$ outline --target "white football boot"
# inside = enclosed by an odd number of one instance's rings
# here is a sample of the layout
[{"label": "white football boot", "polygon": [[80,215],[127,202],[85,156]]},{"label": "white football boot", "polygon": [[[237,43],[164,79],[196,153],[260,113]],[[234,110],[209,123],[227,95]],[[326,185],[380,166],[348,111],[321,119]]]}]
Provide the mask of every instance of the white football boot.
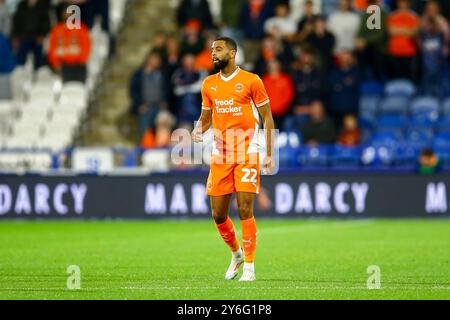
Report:
[{"label": "white football boot", "polygon": [[232,253],[232,259],[227,271],[226,270],[225,280],[232,280],[237,276],[240,267],[244,261],[244,255],[242,249],[240,249],[237,251]]},{"label": "white football boot", "polygon": [[240,279],[238,280],[241,282],[254,281],[256,280],[254,267],[254,263],[244,263],[243,272],[243,273]]}]

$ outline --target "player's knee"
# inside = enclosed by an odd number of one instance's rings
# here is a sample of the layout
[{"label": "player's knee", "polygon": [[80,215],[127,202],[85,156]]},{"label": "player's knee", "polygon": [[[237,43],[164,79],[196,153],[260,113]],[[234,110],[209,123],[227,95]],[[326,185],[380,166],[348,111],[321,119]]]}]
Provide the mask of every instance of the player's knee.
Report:
[{"label": "player's knee", "polygon": [[239,205],[238,210],[239,216],[241,220],[245,220],[250,219],[253,215],[252,205],[249,203],[243,203]]},{"label": "player's knee", "polygon": [[227,213],[224,213],[219,211],[213,210],[212,213],[213,218],[216,224],[220,224],[224,223],[227,219]]}]

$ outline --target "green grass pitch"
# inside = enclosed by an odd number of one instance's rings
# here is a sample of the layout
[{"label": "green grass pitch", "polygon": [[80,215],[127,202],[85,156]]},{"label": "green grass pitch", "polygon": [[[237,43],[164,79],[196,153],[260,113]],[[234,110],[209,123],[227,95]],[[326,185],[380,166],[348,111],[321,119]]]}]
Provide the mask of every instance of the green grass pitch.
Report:
[{"label": "green grass pitch", "polygon": [[[0,299],[450,299],[450,220],[260,220],[256,258],[256,283],[227,282],[222,280],[230,257],[228,250],[217,233],[212,221],[148,221],[44,222],[0,222]],[[79,265],[81,272],[81,290],[67,290],[68,265]],[[368,265],[378,265],[381,270],[381,290],[367,290]],[[235,223],[238,230],[240,236],[240,224]]]}]

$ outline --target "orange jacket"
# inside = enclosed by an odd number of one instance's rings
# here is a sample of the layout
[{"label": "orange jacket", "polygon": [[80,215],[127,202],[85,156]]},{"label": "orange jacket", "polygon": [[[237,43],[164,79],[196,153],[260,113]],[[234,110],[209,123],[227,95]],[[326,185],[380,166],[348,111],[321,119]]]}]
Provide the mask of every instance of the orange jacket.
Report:
[{"label": "orange jacket", "polygon": [[271,109],[274,116],[280,116],[284,115],[289,112],[290,106],[293,100],[294,96],[294,86],[291,77],[286,74],[282,73],[278,76],[272,76],[268,74],[262,77],[262,80],[269,96],[270,100]]},{"label": "orange jacket", "polygon": [[91,47],[91,42],[89,30],[86,26],[82,24],[80,29],[72,29],[67,28],[66,23],[58,23],[50,32],[48,60],[50,64],[53,68],[59,68],[61,64],[75,65],[78,64],[86,64],[89,58]]}]

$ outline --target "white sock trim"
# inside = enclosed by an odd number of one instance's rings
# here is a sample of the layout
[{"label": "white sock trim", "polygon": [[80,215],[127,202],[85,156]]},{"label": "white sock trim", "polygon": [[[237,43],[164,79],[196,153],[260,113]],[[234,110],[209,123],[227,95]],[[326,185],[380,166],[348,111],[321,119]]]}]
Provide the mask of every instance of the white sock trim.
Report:
[{"label": "white sock trim", "polygon": [[254,272],[254,263],[250,263],[244,262],[244,270],[248,270],[249,271]]}]

